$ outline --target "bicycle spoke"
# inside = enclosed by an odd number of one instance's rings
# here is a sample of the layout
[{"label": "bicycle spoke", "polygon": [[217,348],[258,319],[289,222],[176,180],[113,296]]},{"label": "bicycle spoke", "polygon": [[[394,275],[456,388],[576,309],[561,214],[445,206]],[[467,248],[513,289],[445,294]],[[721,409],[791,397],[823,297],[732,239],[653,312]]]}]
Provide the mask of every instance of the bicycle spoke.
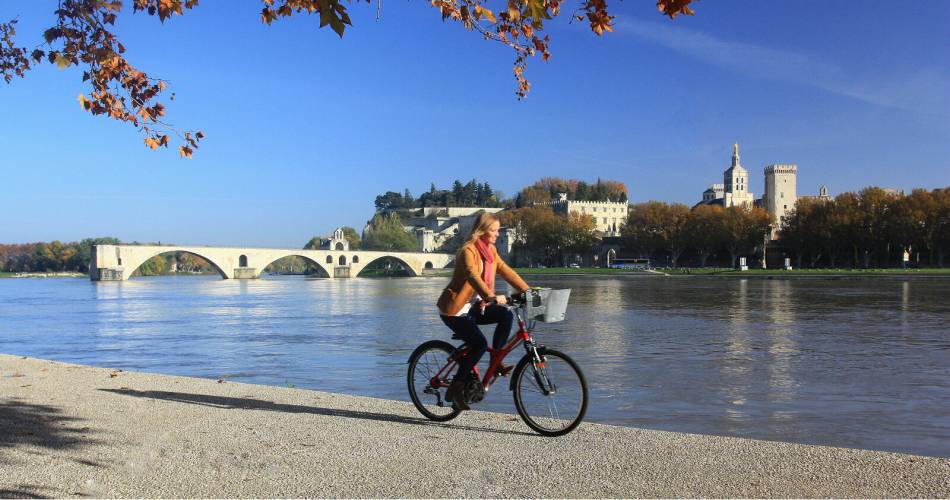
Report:
[{"label": "bicycle spoke", "polygon": [[[426,349],[419,353],[411,360],[408,372],[408,381],[410,396],[419,411],[428,418],[439,421],[444,421],[455,417],[458,413],[444,399],[444,389],[449,384],[445,378],[449,375],[451,366],[447,366],[449,356],[454,348],[449,344],[442,342],[435,342],[428,344]],[[432,382],[435,377],[439,377],[438,381]]]},{"label": "bicycle spoke", "polygon": [[531,364],[527,365],[517,374],[515,397],[519,413],[532,428],[543,434],[550,435],[558,435],[568,432],[578,424],[586,411],[586,383],[576,365],[563,354],[548,349],[543,367]]}]

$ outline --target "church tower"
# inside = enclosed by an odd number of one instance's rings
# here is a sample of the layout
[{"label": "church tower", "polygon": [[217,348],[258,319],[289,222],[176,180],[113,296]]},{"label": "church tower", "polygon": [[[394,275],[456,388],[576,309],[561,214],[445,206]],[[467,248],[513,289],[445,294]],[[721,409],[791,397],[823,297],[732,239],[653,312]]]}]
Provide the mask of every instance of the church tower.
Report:
[{"label": "church tower", "polygon": [[724,172],[724,183],[725,187],[724,206],[727,207],[754,203],[754,196],[749,190],[749,174],[747,170],[741,166],[738,145],[736,142],[733,148],[732,163],[731,167]]}]

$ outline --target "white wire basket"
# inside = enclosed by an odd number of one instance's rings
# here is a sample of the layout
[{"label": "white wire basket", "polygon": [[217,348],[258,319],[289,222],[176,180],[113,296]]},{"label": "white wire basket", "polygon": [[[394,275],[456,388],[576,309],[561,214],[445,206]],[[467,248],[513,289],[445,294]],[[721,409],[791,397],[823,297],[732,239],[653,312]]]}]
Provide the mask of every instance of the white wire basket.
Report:
[{"label": "white wire basket", "polygon": [[545,322],[559,322],[565,319],[567,305],[569,300],[571,289],[560,289],[539,288],[528,290],[525,308],[526,319],[531,320]]}]

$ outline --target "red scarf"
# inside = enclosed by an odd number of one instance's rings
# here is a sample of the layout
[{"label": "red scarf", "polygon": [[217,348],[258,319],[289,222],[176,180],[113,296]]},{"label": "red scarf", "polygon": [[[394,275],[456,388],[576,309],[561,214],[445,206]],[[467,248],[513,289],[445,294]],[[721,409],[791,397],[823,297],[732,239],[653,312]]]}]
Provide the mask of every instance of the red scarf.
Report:
[{"label": "red scarf", "polygon": [[[494,260],[493,246],[480,238],[476,240],[475,245],[482,259],[483,267],[482,279],[486,284],[489,290],[494,291],[495,272],[495,268],[491,265]],[[488,297],[484,300],[489,300],[493,297]]]}]

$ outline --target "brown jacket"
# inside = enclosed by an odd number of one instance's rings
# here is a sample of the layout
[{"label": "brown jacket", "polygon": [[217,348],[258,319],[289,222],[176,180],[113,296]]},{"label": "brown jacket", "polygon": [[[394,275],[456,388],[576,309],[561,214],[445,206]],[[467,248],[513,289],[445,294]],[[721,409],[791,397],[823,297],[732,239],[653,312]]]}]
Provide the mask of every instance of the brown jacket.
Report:
[{"label": "brown jacket", "polygon": [[[461,248],[456,256],[455,267],[452,279],[439,298],[437,304],[441,314],[451,316],[457,314],[461,309],[476,293],[483,298],[493,298],[495,294],[482,279],[482,260],[474,243],[468,243]],[[496,269],[496,276],[499,276],[520,292],[526,291],[530,288],[519,275],[501,260],[496,248],[492,244],[492,251],[495,257],[492,264]]]}]

